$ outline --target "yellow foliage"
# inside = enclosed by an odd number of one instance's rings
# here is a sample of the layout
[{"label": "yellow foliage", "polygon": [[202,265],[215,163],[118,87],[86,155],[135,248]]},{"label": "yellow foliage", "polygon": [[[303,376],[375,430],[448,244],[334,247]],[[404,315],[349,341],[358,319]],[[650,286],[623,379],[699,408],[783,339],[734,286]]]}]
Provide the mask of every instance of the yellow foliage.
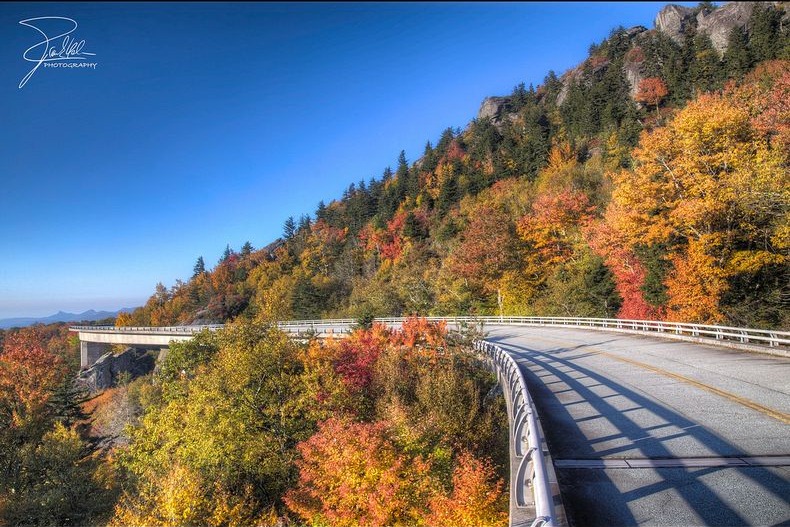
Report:
[{"label": "yellow foliage", "polygon": [[693,321],[707,323],[719,323],[725,318],[719,310],[719,300],[727,288],[726,273],[711,254],[720,248],[721,240],[715,236],[705,236],[698,240],[691,241],[685,254],[676,254],[671,258],[674,268],[666,282],[669,299],[667,313],[670,321]]}]

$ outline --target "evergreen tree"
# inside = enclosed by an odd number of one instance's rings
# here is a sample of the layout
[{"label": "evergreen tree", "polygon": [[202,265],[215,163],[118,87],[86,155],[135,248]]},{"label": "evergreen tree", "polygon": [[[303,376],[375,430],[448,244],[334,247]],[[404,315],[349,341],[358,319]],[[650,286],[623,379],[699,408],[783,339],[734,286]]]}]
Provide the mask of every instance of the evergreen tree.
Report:
[{"label": "evergreen tree", "polygon": [[[325,220],[326,210],[326,206],[323,200],[321,200],[318,205],[317,208],[315,216],[316,216],[316,220]],[[293,222],[293,218],[290,218],[292,222]]]},{"label": "evergreen tree", "polygon": [[309,230],[311,226],[311,219],[309,215],[301,215],[298,223],[297,232],[301,233]]},{"label": "evergreen tree", "polygon": [[193,270],[193,278],[202,274],[206,272],[204,260],[202,256],[200,256],[197,260]]},{"label": "evergreen tree", "polygon": [[250,242],[246,241],[241,250],[241,255],[242,257],[246,257],[250,255],[254,249]]},{"label": "evergreen tree", "polygon": [[776,58],[780,49],[781,41],[780,34],[781,14],[771,6],[766,3],[760,2],[755,2],[750,21],[751,32],[749,41],[752,54],[754,59],[758,62]]},{"label": "evergreen tree", "polygon": [[752,66],[753,62],[749,48],[748,39],[744,31],[735,26],[731,31],[728,40],[728,45],[723,57],[724,65],[727,77],[736,78],[741,78]]},{"label": "evergreen tree", "polygon": [[720,75],[721,70],[718,55],[712,44],[711,40],[707,35],[700,33],[695,36],[693,40],[693,56],[689,71],[691,82],[696,95],[713,90],[719,87]]},{"label": "evergreen tree", "polygon": [[228,261],[233,254],[233,250],[230,248],[229,244],[227,244],[220,261],[220,263],[224,263],[224,262]]},{"label": "evergreen tree", "polygon": [[446,154],[455,136],[454,132],[452,127],[447,127],[442,133],[436,147],[436,151],[439,157],[440,157]]},{"label": "evergreen tree", "polygon": [[[290,240],[294,237],[296,230],[296,225],[293,217],[289,216],[284,224],[283,231],[283,237],[286,241]],[[325,207],[322,200],[319,204],[319,212],[322,216],[325,212]]]}]

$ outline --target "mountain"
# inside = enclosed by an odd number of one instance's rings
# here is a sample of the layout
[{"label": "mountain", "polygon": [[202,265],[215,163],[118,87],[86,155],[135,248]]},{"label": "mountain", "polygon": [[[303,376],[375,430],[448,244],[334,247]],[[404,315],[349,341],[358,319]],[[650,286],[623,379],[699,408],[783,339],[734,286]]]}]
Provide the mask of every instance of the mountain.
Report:
[{"label": "mountain", "polygon": [[387,167],[380,176],[351,183],[339,199],[319,203],[313,214],[285,220],[282,238],[257,251],[248,243],[237,252],[229,247],[212,270],[199,259],[192,277],[169,288],[160,283],[145,306],[119,318],[127,326],[220,322],[236,319],[271,320],[423,314],[497,314],[639,318],[773,328],[790,326],[790,283],[785,279],[790,257],[790,132],[787,97],[790,92],[790,19],[786,3],[757,2],[716,5],[704,2],[693,9],[669,5],[658,13],[653,27],[614,28],[601,42],[591,45],[586,60],[561,75],[550,70],[539,87],[517,85],[509,95],[485,98],[474,119],[464,128],[447,128],[417,156],[400,152],[393,170]]},{"label": "mountain", "polygon": [[77,314],[60,311],[57,313],[47,317],[25,317],[0,319],[0,329],[5,329],[15,327],[24,327],[35,324],[49,324],[59,322],[88,322],[106,319],[115,317],[120,313],[128,313],[132,312],[137,308],[123,308],[115,312],[90,310]]}]

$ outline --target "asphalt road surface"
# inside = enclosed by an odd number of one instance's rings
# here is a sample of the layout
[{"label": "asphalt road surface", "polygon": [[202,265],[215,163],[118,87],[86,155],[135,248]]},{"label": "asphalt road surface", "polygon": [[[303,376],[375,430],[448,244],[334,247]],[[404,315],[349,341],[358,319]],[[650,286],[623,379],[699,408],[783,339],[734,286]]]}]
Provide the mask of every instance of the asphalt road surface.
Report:
[{"label": "asphalt road surface", "polygon": [[790,359],[651,337],[588,330],[542,327],[488,326],[488,339],[513,353],[524,372],[552,454],[569,520],[574,527],[636,525],[790,526]]}]

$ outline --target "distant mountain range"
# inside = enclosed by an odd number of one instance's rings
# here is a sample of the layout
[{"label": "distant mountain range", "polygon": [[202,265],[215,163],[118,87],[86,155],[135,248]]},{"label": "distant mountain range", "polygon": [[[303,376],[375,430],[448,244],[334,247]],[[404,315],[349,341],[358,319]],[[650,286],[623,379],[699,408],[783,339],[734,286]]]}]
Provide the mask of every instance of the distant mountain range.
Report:
[{"label": "distant mountain range", "polygon": [[123,308],[115,312],[90,310],[80,313],[69,313],[61,311],[51,316],[38,318],[32,317],[27,317],[0,319],[0,329],[5,329],[15,327],[24,327],[38,323],[47,324],[59,322],[69,322],[92,321],[100,320],[112,317],[116,317],[119,313],[126,312],[132,312],[136,308]]}]

